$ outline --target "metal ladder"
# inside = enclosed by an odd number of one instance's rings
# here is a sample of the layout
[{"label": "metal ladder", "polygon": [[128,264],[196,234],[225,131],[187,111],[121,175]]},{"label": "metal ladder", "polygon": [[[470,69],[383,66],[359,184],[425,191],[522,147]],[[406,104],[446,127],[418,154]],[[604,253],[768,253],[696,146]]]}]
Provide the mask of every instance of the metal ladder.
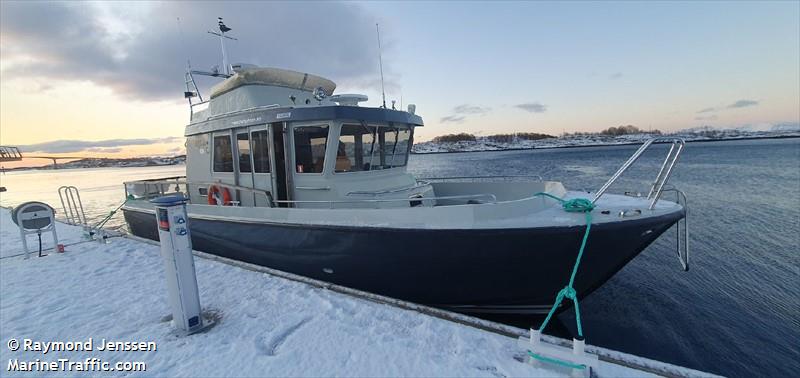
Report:
[{"label": "metal ladder", "polygon": [[661,143],[671,143],[670,148],[663,162],[655,179],[650,187],[647,198],[650,202],[648,209],[654,209],[663,192],[667,191],[676,192],[676,202],[684,208],[685,216],[676,223],[677,241],[676,249],[679,261],[684,271],[689,271],[689,250],[688,203],[685,193],[673,187],[664,188],[685,146],[685,142],[682,138],[666,137],[659,137],[647,140],[637,150],[596,193],[592,201],[593,205],[608,189],[651,145]]},{"label": "metal ladder", "polygon": [[78,189],[74,186],[59,186],[58,192],[64,212],[64,216],[67,223],[71,225],[83,226],[85,228],[89,226],[84,211],[80,195]]}]

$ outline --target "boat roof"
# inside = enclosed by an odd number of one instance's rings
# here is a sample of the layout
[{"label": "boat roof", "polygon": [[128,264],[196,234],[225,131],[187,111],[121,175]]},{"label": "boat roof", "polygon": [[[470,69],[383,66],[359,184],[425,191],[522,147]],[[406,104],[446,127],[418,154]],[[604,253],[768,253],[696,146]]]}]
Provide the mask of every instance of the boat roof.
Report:
[{"label": "boat roof", "polygon": [[212,99],[240,87],[247,85],[257,85],[276,86],[307,91],[311,92],[320,87],[327,96],[331,96],[336,88],[336,84],[330,80],[316,75],[289,70],[275,68],[253,67],[239,70],[232,76],[212,87],[210,99]]},{"label": "boat roof", "polygon": [[390,109],[335,105],[337,106],[287,107],[277,108],[244,110],[235,114],[213,117],[205,121],[189,124],[185,130],[185,136],[193,135],[242,127],[252,126],[275,122],[320,121],[328,121],[332,120],[373,123],[392,123],[409,124],[415,126],[424,126],[423,121],[420,116],[404,111]]}]

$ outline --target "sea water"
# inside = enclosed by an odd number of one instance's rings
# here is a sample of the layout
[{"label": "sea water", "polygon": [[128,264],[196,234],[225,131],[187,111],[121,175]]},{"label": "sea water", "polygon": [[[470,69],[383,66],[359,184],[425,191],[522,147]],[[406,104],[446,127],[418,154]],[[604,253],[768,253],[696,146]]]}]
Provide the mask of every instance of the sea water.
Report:
[{"label": "sea water", "polygon": [[[690,270],[683,273],[675,255],[675,231],[670,229],[608,282],[580,303],[583,327],[588,343],[701,370],[736,377],[765,376],[796,376],[800,366],[800,195],[800,139],[785,139],[692,143],[688,144],[669,182],[688,195],[691,238]],[[570,189],[597,190],[636,149],[636,145],[520,151],[411,155],[408,170],[420,177],[506,175],[537,175],[562,182]],[[61,212],[57,189],[62,184],[79,187],[88,219],[100,220],[124,200],[122,181],[182,175],[184,166],[165,167],[81,169],[11,172],[0,176],[0,184],[9,190],[0,196],[2,206],[12,206],[28,200],[46,201]],[[612,187],[610,192],[639,191],[645,194],[666,154],[666,146],[655,146]],[[574,316],[567,311],[559,317],[565,328],[574,331]],[[122,215],[116,215],[108,225],[123,226]]]}]

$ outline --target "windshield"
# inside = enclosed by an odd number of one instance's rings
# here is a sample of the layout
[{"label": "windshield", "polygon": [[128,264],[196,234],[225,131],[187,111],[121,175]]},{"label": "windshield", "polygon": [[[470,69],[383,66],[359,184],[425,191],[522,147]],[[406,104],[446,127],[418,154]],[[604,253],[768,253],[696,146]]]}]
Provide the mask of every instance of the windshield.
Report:
[{"label": "windshield", "polygon": [[341,130],[338,147],[335,172],[339,173],[350,172],[379,170],[405,166],[407,163],[412,129],[407,126],[380,126],[358,125],[343,125]]}]

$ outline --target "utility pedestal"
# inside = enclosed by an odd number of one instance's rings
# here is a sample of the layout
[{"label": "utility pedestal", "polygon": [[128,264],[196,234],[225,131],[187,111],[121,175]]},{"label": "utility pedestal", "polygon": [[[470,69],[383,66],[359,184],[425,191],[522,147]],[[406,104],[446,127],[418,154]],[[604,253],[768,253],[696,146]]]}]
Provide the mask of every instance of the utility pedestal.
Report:
[{"label": "utility pedestal", "polygon": [[156,198],[150,201],[155,205],[157,223],[161,248],[161,253],[164,265],[172,317],[179,335],[189,335],[203,330],[212,324],[205,325],[202,316],[194,262],[186,209],[186,198],[181,194]]},{"label": "utility pedestal", "polygon": [[53,240],[53,249],[55,250],[59,244],[56,229],[54,212],[53,208],[45,203],[33,201],[21,204],[12,210],[12,221],[19,226],[20,233],[25,253],[25,259],[29,259],[29,250],[27,242],[27,235],[32,234],[37,234],[39,243],[39,257],[42,257],[42,242],[41,238],[43,232],[51,232]]}]

